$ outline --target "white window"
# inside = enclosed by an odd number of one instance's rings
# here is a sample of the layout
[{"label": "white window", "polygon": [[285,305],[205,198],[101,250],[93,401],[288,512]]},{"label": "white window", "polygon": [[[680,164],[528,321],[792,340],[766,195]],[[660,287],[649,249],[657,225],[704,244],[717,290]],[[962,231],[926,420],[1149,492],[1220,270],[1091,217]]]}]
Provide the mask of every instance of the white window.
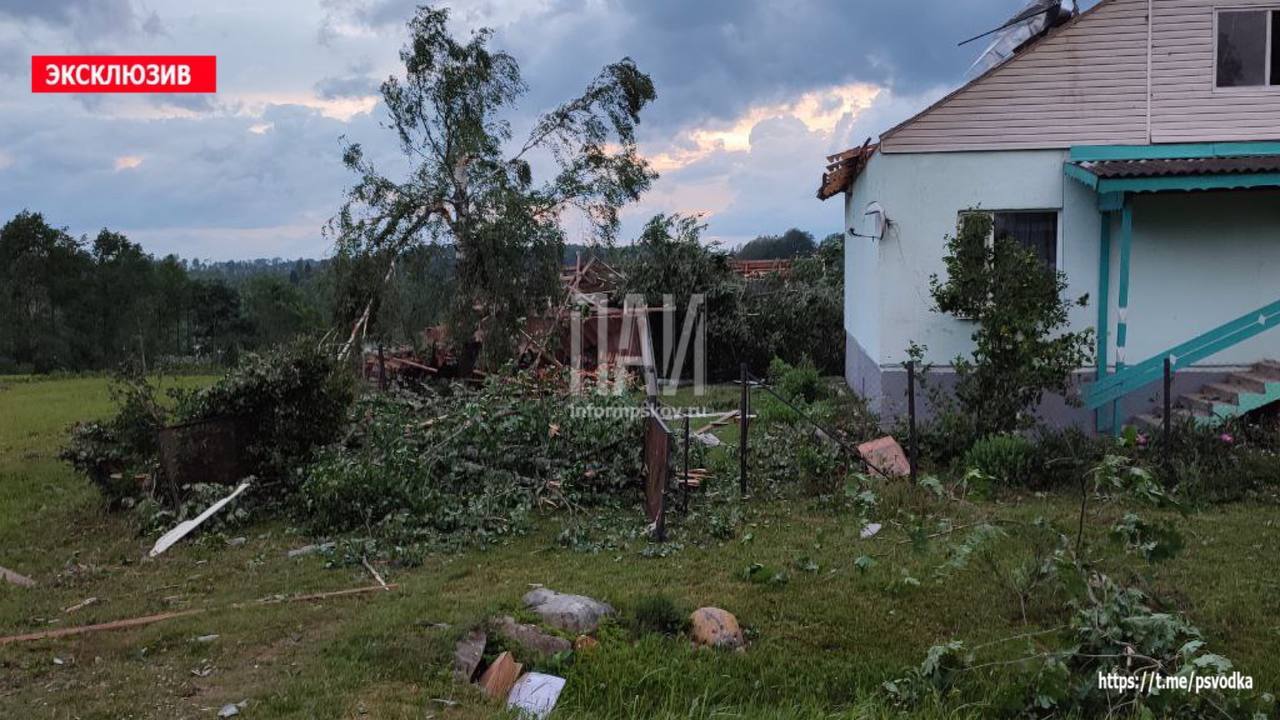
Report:
[{"label": "white window", "polygon": [[1222,88],[1280,86],[1280,24],[1280,10],[1263,9],[1259,10],[1224,10],[1217,13],[1216,67],[1216,86]]}]

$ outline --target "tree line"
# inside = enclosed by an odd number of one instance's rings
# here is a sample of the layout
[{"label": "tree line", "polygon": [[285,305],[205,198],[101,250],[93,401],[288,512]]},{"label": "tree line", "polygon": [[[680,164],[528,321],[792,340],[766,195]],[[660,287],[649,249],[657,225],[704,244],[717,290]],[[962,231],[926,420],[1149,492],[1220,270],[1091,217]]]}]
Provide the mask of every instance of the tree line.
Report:
[{"label": "tree line", "polygon": [[98,370],[114,367],[126,358],[155,365],[161,359],[220,364],[234,361],[239,352],[270,345],[328,324],[334,281],[327,261],[256,261],[252,263],[206,263],[185,261],[173,254],[156,259],[123,234],[103,228],[95,237],[76,237],[49,222],[38,212],[22,211],[0,228],[0,373]]}]

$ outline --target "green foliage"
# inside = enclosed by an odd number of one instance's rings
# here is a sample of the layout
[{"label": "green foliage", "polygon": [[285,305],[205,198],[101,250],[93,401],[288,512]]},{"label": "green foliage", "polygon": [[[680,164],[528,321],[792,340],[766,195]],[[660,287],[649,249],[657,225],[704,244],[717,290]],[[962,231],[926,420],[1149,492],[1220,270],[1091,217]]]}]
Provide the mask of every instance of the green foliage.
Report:
[{"label": "green foliage", "polygon": [[[344,162],[358,177],[344,205],[329,225],[342,254],[383,258],[385,267],[411,248],[436,240],[451,243],[456,253],[456,287],[452,311],[455,327],[475,328],[484,319],[487,351],[493,361],[510,355],[519,320],[557,294],[566,213],[573,211],[590,223],[601,240],[614,239],[620,207],[639,198],[656,176],[637,152],[635,129],[642,110],[656,97],[652,81],[628,57],[605,67],[581,94],[540,117],[523,143],[510,149],[511,127],[505,116],[528,90],[514,57],[489,47],[494,32],[481,28],[463,42],[449,34],[447,9],[420,7],[408,24],[409,40],[399,53],[405,72],[382,83],[382,97],[404,155],[415,165],[402,182],[386,177],[355,143],[345,147]],[[535,182],[532,155],[543,155],[555,170],[547,181]]]},{"label": "green foliage", "polygon": [[[191,391],[170,390],[171,409],[159,400],[157,388],[141,375],[123,374],[114,381],[111,392],[118,411],[108,421],[75,425],[62,458],[91,479],[114,508],[133,505],[147,489],[133,479],[138,474],[150,475],[154,489],[160,474],[158,434],[164,426],[216,419],[234,420],[250,473],[278,492],[290,492],[299,478],[297,471],[310,460],[313,450],[336,439],[346,421],[346,412],[354,393],[349,375],[328,355],[311,343],[300,342],[262,354],[251,354],[210,387]],[[191,484],[180,489],[183,502],[200,489]],[[184,519],[182,508],[164,508],[179,519]],[[169,502],[167,495],[158,501]]]},{"label": "green foliage", "polygon": [[[1035,421],[1031,413],[1047,392],[1067,396],[1073,372],[1092,361],[1092,330],[1067,333],[1069,304],[1061,297],[1067,286],[1065,275],[1045,267],[1036,255],[1005,235],[992,239],[991,215],[975,212],[964,215],[957,235],[947,240],[946,279],[931,278],[931,289],[938,311],[976,322],[973,357],[957,357],[954,362],[957,379],[955,396],[965,415],[972,421],[977,436],[1029,428]],[[1076,304],[1085,305],[1088,297],[1081,297]]]},{"label": "green foliage", "polygon": [[782,359],[774,357],[769,366],[768,378],[772,386],[782,395],[792,402],[811,403],[818,399],[823,390],[821,379],[817,369],[808,358],[804,357],[798,365],[792,366]]},{"label": "green foliage", "polygon": [[1006,434],[988,436],[975,443],[966,454],[963,461],[966,469],[976,470],[1000,484],[1006,486],[1020,486],[1029,484],[1033,467],[1034,445],[1021,435]]},{"label": "green foliage", "polygon": [[[640,435],[639,421],[593,412],[597,408],[631,409],[630,398],[600,395],[575,400],[548,389],[533,390],[518,382],[494,379],[475,392],[458,388],[446,395],[422,397],[398,391],[364,398],[353,410],[351,432],[343,441],[326,448],[306,471],[301,496],[312,529],[317,533],[368,532],[397,553],[414,546],[454,548],[485,544],[529,530],[531,517],[538,508],[598,506],[634,500],[641,472],[636,440]],[[585,532],[561,537],[565,544],[588,543]]]},{"label": "green foliage", "polygon": [[688,613],[668,595],[662,594],[643,595],[635,601],[632,613],[635,629],[641,633],[653,633],[670,636],[676,635],[683,631],[688,623]]},{"label": "green foliage", "polygon": [[178,423],[230,417],[236,421],[237,433],[249,438],[245,449],[250,471],[260,479],[270,481],[289,491],[299,482],[298,470],[309,461],[314,450],[335,440],[345,426],[347,409],[353,401],[354,390],[351,377],[328,353],[311,342],[304,340],[263,353],[246,355],[238,365],[210,387],[180,396],[175,414]]},{"label": "green foliage", "polygon": [[1178,554],[1184,547],[1185,541],[1171,521],[1147,522],[1131,511],[1114,525],[1111,531],[1111,538],[1131,551],[1140,552],[1149,563],[1156,563],[1170,559]]},{"label": "green foliage", "polygon": [[735,254],[735,258],[741,260],[790,259],[813,254],[818,249],[812,234],[792,227],[780,236],[764,235],[745,243]]}]

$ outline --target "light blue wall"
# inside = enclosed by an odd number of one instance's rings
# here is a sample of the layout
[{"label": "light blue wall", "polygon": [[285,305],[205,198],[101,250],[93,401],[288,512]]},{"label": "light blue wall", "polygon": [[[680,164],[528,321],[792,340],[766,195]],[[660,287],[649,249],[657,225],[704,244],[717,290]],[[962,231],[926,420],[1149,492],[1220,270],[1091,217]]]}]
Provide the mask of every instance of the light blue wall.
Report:
[{"label": "light blue wall", "polygon": [[[845,322],[849,335],[882,370],[899,369],[911,341],[928,347],[927,361],[945,369],[957,355],[971,352],[973,325],[932,311],[929,276],[942,273],[946,236],[955,232],[958,212],[975,207],[993,210],[1059,210],[1059,268],[1067,273],[1069,298],[1089,294],[1089,306],[1071,309],[1072,329],[1092,328],[1096,323],[1100,218],[1094,192],[1063,174],[1064,151],[1019,151],[876,155],[846,201],[846,226],[870,235],[864,213],[868,202],[880,202],[892,225],[882,241],[852,237],[847,240]],[[1136,196],[1127,361],[1135,363],[1280,297],[1280,191]],[[1248,364],[1264,357],[1280,357],[1280,334],[1262,335],[1203,363],[1215,367]],[[1119,227],[1115,227],[1112,258],[1110,363],[1114,364]]]}]

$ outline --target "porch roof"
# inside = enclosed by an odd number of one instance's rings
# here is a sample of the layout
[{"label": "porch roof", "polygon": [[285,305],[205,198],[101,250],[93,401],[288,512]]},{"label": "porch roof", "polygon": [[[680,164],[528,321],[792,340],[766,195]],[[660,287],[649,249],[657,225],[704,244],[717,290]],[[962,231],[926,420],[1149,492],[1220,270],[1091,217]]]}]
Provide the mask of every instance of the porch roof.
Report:
[{"label": "porch roof", "polygon": [[1280,187],[1280,146],[1272,143],[1260,144],[1223,144],[1208,146],[1185,146],[1181,148],[1135,149],[1132,153],[1090,151],[1086,149],[1075,150],[1063,169],[1067,175],[1095,190],[1098,194],[1173,191],[1216,190]]}]

